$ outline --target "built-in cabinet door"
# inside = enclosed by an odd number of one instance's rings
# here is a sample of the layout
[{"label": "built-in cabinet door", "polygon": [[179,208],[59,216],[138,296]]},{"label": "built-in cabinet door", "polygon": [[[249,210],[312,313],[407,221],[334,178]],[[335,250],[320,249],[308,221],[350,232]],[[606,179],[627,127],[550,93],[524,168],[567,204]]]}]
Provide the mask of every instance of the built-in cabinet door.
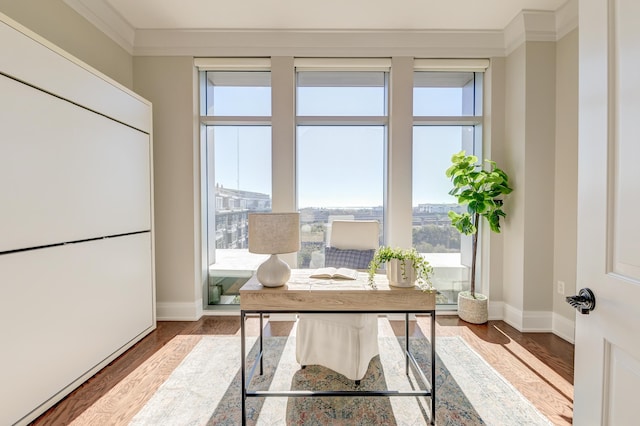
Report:
[{"label": "built-in cabinet door", "polygon": [[151,230],[150,141],[149,135],[92,111],[8,77],[0,75],[0,94],[11,102],[0,102],[0,192],[2,199],[0,214],[0,253],[8,251],[88,239]]},{"label": "built-in cabinet door", "polygon": [[638,425],[636,393],[640,386],[640,265],[640,229],[638,218],[640,207],[640,144],[638,140],[638,119],[640,115],[640,50],[637,45],[640,40],[640,3],[636,0],[584,0],[579,3],[580,68],[579,137],[578,288],[591,288],[596,298],[595,309],[588,314],[576,313],[575,392],[574,425]]},{"label": "built-in cabinet door", "polygon": [[42,405],[46,405],[62,390],[72,385],[77,386],[86,378],[78,379],[116,352],[138,338],[140,334],[154,326],[153,313],[153,288],[151,254],[151,236],[150,232],[0,255],[0,324],[3,324],[2,347],[0,354],[0,402],[0,425],[12,425]]}]

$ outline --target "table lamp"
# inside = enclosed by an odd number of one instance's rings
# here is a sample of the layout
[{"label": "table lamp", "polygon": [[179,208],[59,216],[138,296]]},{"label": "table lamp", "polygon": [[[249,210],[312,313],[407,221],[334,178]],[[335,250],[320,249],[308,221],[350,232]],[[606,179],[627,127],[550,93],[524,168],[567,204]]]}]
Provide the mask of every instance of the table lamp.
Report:
[{"label": "table lamp", "polygon": [[277,254],[297,252],[300,248],[299,223],[299,213],[254,213],[248,215],[249,223],[248,237],[249,241],[249,253],[270,254],[269,258],[258,267],[256,275],[259,282],[266,287],[276,287],[284,285],[290,277],[291,272],[288,265],[277,257]]}]

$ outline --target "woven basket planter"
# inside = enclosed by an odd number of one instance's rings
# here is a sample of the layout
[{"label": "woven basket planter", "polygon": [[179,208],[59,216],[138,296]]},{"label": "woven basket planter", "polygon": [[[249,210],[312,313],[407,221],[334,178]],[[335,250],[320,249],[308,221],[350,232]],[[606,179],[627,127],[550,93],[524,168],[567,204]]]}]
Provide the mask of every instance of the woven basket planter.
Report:
[{"label": "woven basket planter", "polygon": [[473,298],[468,291],[458,293],[458,314],[459,318],[467,322],[475,324],[485,324],[488,320],[488,298],[484,295],[477,293],[475,293],[476,298]]}]

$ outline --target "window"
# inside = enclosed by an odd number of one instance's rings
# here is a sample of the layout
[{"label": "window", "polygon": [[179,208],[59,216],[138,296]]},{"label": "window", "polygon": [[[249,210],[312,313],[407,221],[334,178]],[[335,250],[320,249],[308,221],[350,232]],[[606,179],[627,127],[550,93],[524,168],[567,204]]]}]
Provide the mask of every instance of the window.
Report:
[{"label": "window", "polygon": [[[248,213],[253,212],[271,212],[271,76],[269,71],[203,71],[203,116],[201,120],[205,128],[207,204],[207,250],[210,266],[218,259],[234,257],[230,251],[246,250],[248,246]],[[219,271],[211,266],[206,294],[208,305],[225,305],[238,303],[237,289],[247,280],[237,275],[250,274],[251,270],[229,273],[225,270]]]},{"label": "window", "polygon": [[262,116],[267,117],[271,115],[271,99],[270,72],[263,72],[255,71],[251,72],[233,71],[210,71],[205,73],[207,81],[206,92],[206,115],[221,117],[257,117]]},{"label": "window", "polygon": [[387,73],[382,71],[297,71],[297,130],[296,134],[297,158],[297,195],[298,207],[301,214],[301,249],[298,256],[298,266],[314,268],[324,265],[324,248],[329,240],[332,221],[336,219],[374,219],[383,222],[385,151],[387,136]]},{"label": "window", "polygon": [[476,104],[475,99],[475,72],[452,72],[418,71],[414,73],[413,105],[414,117],[438,117],[449,116],[453,117],[468,116],[474,116]]},{"label": "window", "polygon": [[[275,58],[236,58],[196,59],[201,79],[203,154],[207,193],[207,246],[210,263],[208,294],[210,304],[237,303],[238,277],[220,276],[242,263],[245,280],[262,261],[260,255],[246,253],[248,212],[272,210],[272,198],[278,211],[300,211],[302,250],[286,259],[300,268],[316,268],[324,265],[324,248],[330,240],[332,221],[337,219],[378,220],[381,225],[380,244],[413,245],[435,267],[434,284],[439,291],[438,306],[457,303],[457,292],[468,289],[467,255],[471,242],[451,227],[447,211],[462,209],[448,193],[451,184],[445,175],[452,155],[463,149],[481,157],[483,71],[489,65],[487,60],[439,60],[413,59],[413,68],[407,58]],[[387,211],[396,217],[411,219],[385,223]]]},{"label": "window", "polygon": [[457,292],[468,289],[468,268],[464,267],[467,241],[451,224],[447,213],[452,210],[461,213],[462,207],[457,204],[456,199],[448,194],[451,184],[445,173],[450,164],[452,155],[462,150],[479,155],[481,115],[478,101],[481,91],[481,73],[467,72],[442,72],[416,71],[414,76],[413,183],[413,227],[412,231],[413,245],[436,269],[434,284],[440,292],[438,304],[456,304]]},{"label": "window", "polygon": [[215,201],[215,249],[246,249],[248,245],[248,213],[252,211],[271,211],[271,128],[269,124],[271,112],[270,72],[222,71],[207,71],[206,76],[206,113],[209,118],[207,129],[207,150],[211,161],[207,163],[209,192]]},{"label": "window", "polygon": [[304,116],[384,116],[386,110],[385,95],[386,91],[385,84],[385,73],[379,72],[331,71],[317,71],[297,72],[297,116]]}]

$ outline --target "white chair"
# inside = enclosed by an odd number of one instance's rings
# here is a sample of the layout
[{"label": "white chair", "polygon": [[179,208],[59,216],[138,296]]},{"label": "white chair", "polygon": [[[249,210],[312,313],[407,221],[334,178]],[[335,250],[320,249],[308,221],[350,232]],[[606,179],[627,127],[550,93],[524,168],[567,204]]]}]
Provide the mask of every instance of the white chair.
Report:
[{"label": "white chair", "polygon": [[[296,339],[296,359],[304,367],[308,365],[321,365],[337,372],[352,380],[358,384],[367,371],[370,360],[378,354],[378,329],[377,314],[301,314],[298,321]],[[326,250],[325,266],[346,267],[357,269],[366,269],[379,243],[379,223],[375,221],[336,221],[332,222],[330,243]]]}]

